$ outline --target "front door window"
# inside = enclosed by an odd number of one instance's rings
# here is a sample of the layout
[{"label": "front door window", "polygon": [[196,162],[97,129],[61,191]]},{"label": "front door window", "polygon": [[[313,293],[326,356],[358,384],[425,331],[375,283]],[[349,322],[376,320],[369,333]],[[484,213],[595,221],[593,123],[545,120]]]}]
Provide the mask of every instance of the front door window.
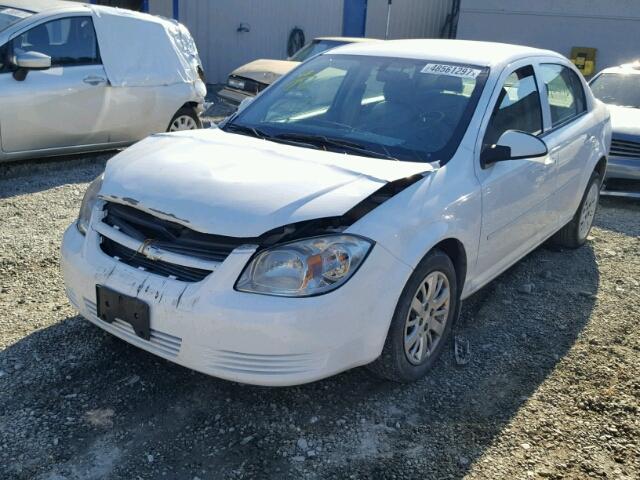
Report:
[{"label": "front door window", "polygon": [[503,133],[509,130],[516,130],[537,135],[541,133],[543,128],[542,121],[542,111],[539,92],[532,66],[526,66],[515,71],[508,76],[501,90],[499,97],[488,126],[483,143],[485,147],[494,145]]}]

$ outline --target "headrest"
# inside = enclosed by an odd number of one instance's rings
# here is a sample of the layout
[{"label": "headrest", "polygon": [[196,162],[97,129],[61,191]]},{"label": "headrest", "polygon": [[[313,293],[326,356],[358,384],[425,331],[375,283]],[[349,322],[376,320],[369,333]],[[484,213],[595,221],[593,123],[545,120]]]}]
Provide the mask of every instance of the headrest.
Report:
[{"label": "headrest", "polygon": [[448,75],[439,75],[436,81],[435,85],[438,90],[443,91],[448,91],[456,93],[462,93],[464,88],[462,78],[452,76]]},{"label": "headrest", "polygon": [[47,28],[45,24],[37,26],[28,32],[28,41],[31,45],[33,49],[37,51],[39,48],[48,47],[50,46],[50,38],[49,33]]},{"label": "headrest", "polygon": [[394,103],[403,104],[412,103],[413,89],[413,82],[407,73],[400,72],[393,72],[393,75],[386,80],[383,89],[383,93],[386,101]]},{"label": "headrest", "polygon": [[376,76],[376,80],[380,82],[384,83],[406,80],[410,79],[409,74],[401,71],[393,70],[379,70]]}]

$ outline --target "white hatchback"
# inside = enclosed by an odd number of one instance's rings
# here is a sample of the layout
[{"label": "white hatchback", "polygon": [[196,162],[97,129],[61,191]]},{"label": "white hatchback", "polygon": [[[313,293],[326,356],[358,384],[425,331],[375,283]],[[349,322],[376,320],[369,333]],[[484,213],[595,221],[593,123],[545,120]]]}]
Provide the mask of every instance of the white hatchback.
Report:
[{"label": "white hatchback", "polygon": [[113,158],[85,195],[78,220],[65,233],[61,252],[68,298],[84,317],[112,334],[171,361],[214,376],[251,384],[288,385],[313,381],[366,363],[385,378],[407,382],[423,377],[445,347],[462,301],[550,237],[569,248],[583,245],[591,227],[605,170],[611,134],[609,115],[570,62],[557,53],[510,45],[442,40],[410,40],[348,45],[315,57],[289,73],[216,129],[154,135]]}]

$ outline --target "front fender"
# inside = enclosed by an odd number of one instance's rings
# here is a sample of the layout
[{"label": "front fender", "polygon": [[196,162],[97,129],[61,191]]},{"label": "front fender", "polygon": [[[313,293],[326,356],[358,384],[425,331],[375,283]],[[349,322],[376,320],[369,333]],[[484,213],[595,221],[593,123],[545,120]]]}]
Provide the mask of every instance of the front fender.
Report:
[{"label": "front fender", "polygon": [[347,231],[371,238],[382,245],[401,261],[413,269],[435,245],[447,239],[456,239],[463,245],[466,255],[467,274],[462,295],[470,291],[477,257],[481,223],[481,193],[475,177],[466,179],[458,174],[455,179],[445,177],[454,175],[455,171],[446,172],[446,166],[427,175],[425,179],[413,185],[381,205],[350,227]]}]

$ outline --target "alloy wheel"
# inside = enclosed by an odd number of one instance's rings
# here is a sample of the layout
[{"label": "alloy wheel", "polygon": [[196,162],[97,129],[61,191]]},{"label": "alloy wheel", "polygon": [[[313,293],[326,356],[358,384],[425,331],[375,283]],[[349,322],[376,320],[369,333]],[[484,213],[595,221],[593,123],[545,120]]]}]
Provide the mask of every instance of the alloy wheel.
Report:
[{"label": "alloy wheel", "polygon": [[583,239],[588,235],[594,219],[599,197],[599,187],[598,182],[593,182],[590,187],[588,192],[580,215],[578,232],[579,234],[579,238]]},{"label": "alloy wheel", "polygon": [[419,365],[423,363],[433,354],[445,331],[451,300],[451,292],[447,276],[439,271],[433,271],[422,281],[414,295],[411,304],[405,323],[404,336],[404,350],[409,362],[415,365]]},{"label": "alloy wheel", "polygon": [[195,120],[191,116],[187,115],[181,115],[174,119],[169,129],[170,132],[182,131],[189,130],[193,130],[198,128]]}]

